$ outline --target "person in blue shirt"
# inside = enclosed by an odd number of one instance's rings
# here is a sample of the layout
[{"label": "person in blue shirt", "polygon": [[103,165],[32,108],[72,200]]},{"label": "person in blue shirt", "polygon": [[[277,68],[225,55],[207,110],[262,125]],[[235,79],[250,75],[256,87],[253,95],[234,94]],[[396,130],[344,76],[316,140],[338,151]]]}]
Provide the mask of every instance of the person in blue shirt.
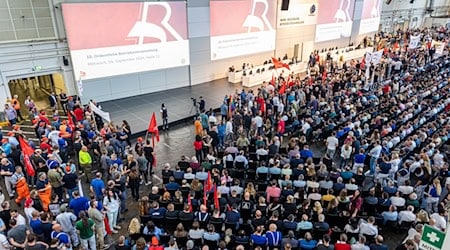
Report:
[{"label": "person in blue shirt", "polygon": [[53,230],[51,233],[51,237],[52,239],[57,238],[59,241],[60,245],[62,245],[66,247],[68,249],[72,249],[70,237],[67,233],[63,232],[62,229],[61,225],[56,223],[57,224],[54,224],[52,228]]},{"label": "person in blue shirt", "polygon": [[282,239],[282,235],[280,231],[277,231],[277,227],[276,224],[272,223],[269,226],[269,231],[266,232],[267,243],[269,247],[269,249],[273,249],[281,246]]},{"label": "person in blue shirt", "polygon": [[166,212],[166,208],[163,207],[163,208],[160,207],[158,202],[156,201],[155,200],[152,204],[152,208],[150,208],[149,213],[150,217],[153,218],[164,218]]},{"label": "person in blue shirt", "polygon": [[69,206],[69,208],[73,210],[74,214],[78,217],[80,211],[86,210],[86,205],[89,201],[85,196],[81,197],[79,191],[74,191],[73,194],[74,198],[70,201]]},{"label": "person in blue shirt", "polygon": [[257,226],[256,231],[252,234],[250,238],[253,244],[253,246],[254,248],[259,246],[260,247],[266,247],[268,242],[266,236],[262,234],[262,226]]},{"label": "person in blue shirt", "polygon": [[306,231],[304,239],[301,239],[299,242],[300,249],[305,250],[310,250],[315,249],[316,245],[317,245],[317,241],[313,239],[311,233]]},{"label": "person in blue shirt", "polygon": [[219,145],[220,147],[224,147],[224,142],[226,127],[225,123],[222,120],[218,126],[217,125],[217,130],[219,138]]},{"label": "person in blue shirt", "polygon": [[102,178],[102,174],[99,172],[96,173],[96,178],[91,181],[90,189],[95,195],[98,201],[99,200],[103,200],[104,193],[106,189],[105,190],[105,185],[103,180],[100,178]]},{"label": "person in blue shirt", "polygon": [[36,211],[33,211],[32,213],[32,217],[30,220],[30,226],[34,234],[36,234],[40,240],[43,240],[43,236],[42,223],[40,219],[40,212]]},{"label": "person in blue shirt", "polygon": [[312,159],[313,155],[313,152],[310,150],[308,145],[305,145],[303,149],[304,150],[301,150],[300,154],[301,158],[305,161],[307,159],[311,157]]},{"label": "person in blue shirt", "polygon": [[180,189],[180,185],[176,182],[175,183],[175,179],[172,175],[170,178],[169,176],[169,183],[165,184],[167,185],[165,186],[168,191],[175,191]]}]

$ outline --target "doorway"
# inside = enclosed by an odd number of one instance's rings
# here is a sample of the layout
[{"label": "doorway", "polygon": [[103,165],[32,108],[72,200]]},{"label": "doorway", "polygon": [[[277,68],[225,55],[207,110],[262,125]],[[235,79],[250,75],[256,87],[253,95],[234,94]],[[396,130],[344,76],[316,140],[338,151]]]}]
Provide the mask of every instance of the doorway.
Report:
[{"label": "doorway", "polygon": [[14,79],[9,81],[8,84],[9,89],[12,96],[18,95],[18,99],[21,104],[21,108],[22,114],[28,114],[28,111],[25,105],[23,104],[27,96],[30,96],[34,102],[38,110],[50,108],[48,97],[54,91],[57,95],[63,92],[67,93],[67,90],[64,81],[63,75],[60,72],[51,74],[21,78]]}]

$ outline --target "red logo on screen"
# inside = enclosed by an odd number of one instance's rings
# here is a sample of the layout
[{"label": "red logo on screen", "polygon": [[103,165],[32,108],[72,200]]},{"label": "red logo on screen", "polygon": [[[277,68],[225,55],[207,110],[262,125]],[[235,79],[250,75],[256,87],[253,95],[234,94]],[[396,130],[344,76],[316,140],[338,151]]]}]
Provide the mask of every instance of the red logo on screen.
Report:
[{"label": "red logo on screen", "polygon": [[[167,32],[175,38],[175,40],[180,41],[184,40],[182,37],[169,23],[172,13],[171,6],[166,2],[144,2],[142,10],[139,17],[140,21],[137,21],[129,32],[127,37],[134,37],[138,38],[137,44],[144,44],[145,38],[154,38],[159,40],[162,42],[167,42],[168,38],[166,32]],[[152,15],[152,10],[151,12],[153,6],[162,7],[166,10],[165,15],[159,23],[154,23],[147,21]]]},{"label": "red logo on screen", "polygon": [[[267,15],[269,8],[269,3],[265,0],[253,0],[252,3],[252,9],[250,13],[246,18],[242,26],[247,28],[247,32],[250,33],[252,29],[252,28],[256,28],[260,31],[265,31],[267,27],[268,30],[273,30],[273,27],[272,27],[270,22],[267,17]],[[265,5],[264,6],[263,13],[262,11],[261,16],[256,16],[255,13],[256,8],[258,3]]]}]

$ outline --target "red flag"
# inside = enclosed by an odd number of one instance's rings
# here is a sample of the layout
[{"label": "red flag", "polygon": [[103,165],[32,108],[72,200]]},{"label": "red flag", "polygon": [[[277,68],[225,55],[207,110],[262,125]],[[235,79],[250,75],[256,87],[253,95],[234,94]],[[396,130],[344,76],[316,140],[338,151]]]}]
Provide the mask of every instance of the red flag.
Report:
[{"label": "red flag", "polygon": [[220,208],[218,196],[217,187],[215,183],[214,185],[214,205],[216,209],[219,209]]},{"label": "red flag", "polygon": [[284,67],[285,68],[289,70],[290,70],[290,68],[288,64],[277,60],[276,58],[272,57],[272,62],[274,65],[275,69],[282,68]]},{"label": "red flag", "polygon": [[272,78],[270,84],[273,86],[275,86],[275,79],[274,74],[272,74]]},{"label": "red flag", "polygon": [[35,176],[35,171],[33,166],[32,165],[29,157],[34,153],[34,151],[28,143],[28,142],[25,141],[22,136],[19,136],[19,142],[23,155],[24,162],[26,171],[27,171],[28,176]]},{"label": "red flag", "polygon": [[281,87],[279,91],[280,94],[284,94],[286,90],[286,82],[283,82]]},{"label": "red flag", "polygon": [[192,201],[191,200],[191,196],[192,195],[188,194],[188,203],[190,211],[191,213],[193,210]]},{"label": "red flag", "polygon": [[154,139],[153,135],[157,136],[156,137],[157,142],[159,142],[160,141],[158,127],[156,119],[156,116],[154,112],[153,111],[150,121],[149,126],[147,131],[152,134],[152,138],[153,148],[154,146]]},{"label": "red flag", "polygon": [[206,184],[204,187],[203,198],[203,203],[206,207],[207,205],[207,192],[208,192],[206,188]]},{"label": "red flag", "polygon": [[67,112],[68,116],[68,125],[72,133],[73,133],[75,128],[75,124],[74,124],[71,112],[69,112],[71,111]]},{"label": "red flag", "polygon": [[210,172],[208,170],[208,176],[206,182],[205,187],[208,192],[210,191],[212,187],[212,183],[211,176]]}]

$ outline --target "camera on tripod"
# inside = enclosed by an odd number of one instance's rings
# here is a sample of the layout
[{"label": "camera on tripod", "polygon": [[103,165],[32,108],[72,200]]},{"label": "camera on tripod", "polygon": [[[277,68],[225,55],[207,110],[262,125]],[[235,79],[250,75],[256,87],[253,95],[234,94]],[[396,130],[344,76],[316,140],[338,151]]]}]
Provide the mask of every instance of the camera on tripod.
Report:
[{"label": "camera on tripod", "polygon": [[193,101],[193,106],[197,106],[197,102],[196,98],[191,97],[192,103]]}]

